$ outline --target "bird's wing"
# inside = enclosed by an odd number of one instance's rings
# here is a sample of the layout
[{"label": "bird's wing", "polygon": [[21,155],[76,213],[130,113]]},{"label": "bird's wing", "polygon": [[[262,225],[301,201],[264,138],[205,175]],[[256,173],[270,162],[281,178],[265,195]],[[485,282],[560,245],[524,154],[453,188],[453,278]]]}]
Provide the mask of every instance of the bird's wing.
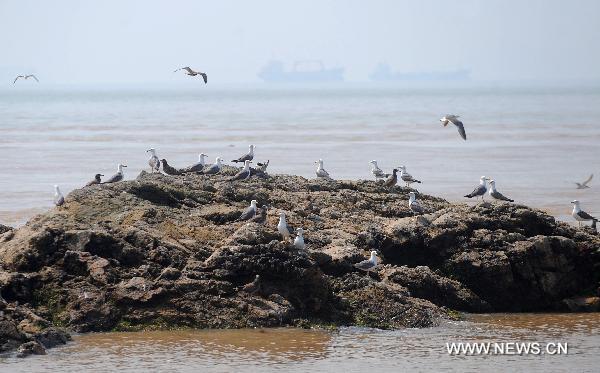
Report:
[{"label": "bird's wing", "polygon": [[33,78],[39,83],[39,81],[37,77],[35,75],[31,74],[31,75],[26,76],[26,78],[32,77]]},{"label": "bird's wing", "polygon": [[595,219],[595,218],[587,213],[588,212],[583,211],[579,211],[578,215],[582,218],[588,220],[590,220]]},{"label": "bird's wing", "polygon": [[195,73],[195,71],[194,71],[189,67],[183,67],[183,69],[190,73]]},{"label": "bird's wing", "polygon": [[423,212],[424,210],[423,208],[418,201],[413,201],[415,202],[412,202],[411,206],[410,206],[413,211],[419,212]]},{"label": "bird's wing", "polygon": [[205,73],[200,73],[200,75],[201,75],[203,79],[205,84],[207,84],[207,74]]},{"label": "bird's wing", "polygon": [[452,119],[451,122],[456,126],[461,137],[465,140],[467,139],[466,136],[466,134],[463,123],[460,120],[456,119]]},{"label": "bird's wing", "polygon": [[214,164],[209,167],[202,173],[207,174],[213,174],[217,172],[218,172],[219,168],[217,164]]},{"label": "bird's wing", "polygon": [[322,175],[326,177],[330,177],[328,172],[326,170],[322,169],[321,168]]},{"label": "bird's wing", "polygon": [[582,185],[582,186],[586,186],[593,178],[593,174],[591,174],[588,179],[583,182]]},{"label": "bird's wing", "polygon": [[467,196],[477,196],[485,193],[486,189],[483,185],[479,185]]},{"label": "bird's wing", "polygon": [[119,180],[120,174],[118,173],[112,176],[107,180],[104,181],[104,183],[111,183]]},{"label": "bird's wing", "polygon": [[14,80],[13,84],[15,84],[18,79],[20,78],[24,78],[24,76],[20,75],[18,75]]},{"label": "bird's wing", "polygon": [[249,207],[240,215],[239,219],[242,220],[246,220],[254,216],[256,211],[251,207]]}]

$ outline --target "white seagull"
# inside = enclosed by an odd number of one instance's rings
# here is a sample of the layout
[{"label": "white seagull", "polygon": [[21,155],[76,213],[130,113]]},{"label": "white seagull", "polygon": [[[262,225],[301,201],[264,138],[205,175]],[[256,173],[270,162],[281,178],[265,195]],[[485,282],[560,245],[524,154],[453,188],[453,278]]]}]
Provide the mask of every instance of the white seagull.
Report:
[{"label": "white seagull", "polygon": [[160,161],[158,157],[157,156],[155,148],[151,148],[146,151],[150,153],[150,157],[148,161],[149,166],[151,167],[151,171],[152,173],[157,172],[159,172],[160,168]]},{"label": "white seagull", "polygon": [[245,162],[246,160],[251,161],[252,161],[254,157],[254,150],[255,146],[253,145],[249,145],[249,149],[248,153],[247,153],[241,157],[235,160],[233,160],[231,161],[236,163],[240,162],[242,163]]},{"label": "white seagull", "polygon": [[204,169],[205,165],[205,159],[207,155],[203,153],[199,154],[198,162],[181,170],[181,172],[185,173],[190,172],[200,172]]},{"label": "white seagull", "polygon": [[119,164],[118,165],[117,173],[109,178],[109,179],[103,182],[103,184],[110,183],[118,182],[123,180],[124,179],[124,175],[123,168],[128,166],[125,165]]},{"label": "white seagull", "polygon": [[239,220],[248,220],[252,218],[256,215],[257,209],[257,202],[256,200],[252,200],[249,207],[242,213],[238,219]]},{"label": "white seagull", "polygon": [[480,184],[470,193],[464,196],[465,197],[470,198],[477,197],[481,196],[483,201],[484,197],[484,196],[487,191],[487,185],[486,181],[490,179],[484,176],[480,176]]},{"label": "white seagull", "polygon": [[420,183],[422,182],[418,180],[413,178],[413,176],[409,174],[406,170],[406,166],[402,165],[397,168],[400,170],[400,178],[405,182],[407,187],[410,187],[411,182],[412,183]]},{"label": "white seagull", "polygon": [[489,194],[492,198],[499,200],[510,202],[514,202],[514,200],[507,197],[502,194],[496,190],[495,181],[496,180],[489,180],[490,185]]},{"label": "white seagull", "polygon": [[14,80],[13,84],[15,84],[16,83],[18,79],[23,79],[28,80],[26,79],[33,78],[35,80],[39,83],[39,81],[35,75],[31,74],[27,75],[18,75]]},{"label": "white seagull", "polygon": [[371,251],[371,254],[370,259],[362,261],[358,263],[354,264],[354,267],[361,270],[369,272],[370,271],[376,268],[378,264],[376,253],[376,251]]},{"label": "white seagull", "polygon": [[58,185],[54,185],[54,191],[55,189],[54,198],[54,203],[56,206],[60,206],[64,204],[65,200],[63,195],[60,190]]},{"label": "white seagull", "polygon": [[287,223],[285,214],[284,212],[280,212],[280,216],[279,221],[277,226],[278,232],[282,235],[282,239],[285,241],[289,240],[291,237],[292,232],[293,234],[293,229],[290,228]]},{"label": "white seagull", "polygon": [[379,168],[376,160],[373,160],[369,162],[372,166],[371,172],[375,177],[377,179],[386,178],[391,175],[387,174],[386,174]]},{"label": "white seagull", "polygon": [[182,67],[184,68],[180,68],[174,71],[175,72],[182,70],[185,70],[187,75],[194,77],[193,76],[201,75],[203,79],[205,84],[207,83],[207,74],[202,72],[198,72],[193,70],[189,67]]},{"label": "white seagull", "polygon": [[591,220],[593,221],[597,221],[597,218],[594,217],[582,210],[581,210],[580,206],[580,202],[577,200],[575,200],[571,202],[574,206],[573,205],[572,215],[575,220],[578,221],[580,227],[582,221],[587,221]]},{"label": "white seagull", "polygon": [[447,114],[442,118],[440,120],[445,127],[449,122],[455,125],[456,126],[461,137],[465,140],[467,140],[466,134],[463,123],[459,120],[458,121],[459,116]]},{"label": "white seagull", "polygon": [[576,186],[577,184],[577,189],[583,189],[590,188],[589,183],[593,178],[594,175],[592,173],[588,178],[588,179],[581,183],[575,182]]},{"label": "white seagull", "polygon": [[222,158],[220,157],[216,157],[215,164],[212,165],[202,172],[202,173],[207,175],[218,174],[222,169]]},{"label": "white seagull", "polygon": [[318,159],[320,160],[314,162],[318,164],[318,166],[316,172],[317,177],[321,178],[330,179],[331,179],[329,174],[328,173],[323,167],[323,161],[322,159]]},{"label": "white seagull", "polygon": [[294,247],[295,247],[300,250],[305,248],[305,244],[303,236],[303,229],[301,228],[299,228],[296,230],[297,234],[296,238],[294,240]]},{"label": "white seagull", "polygon": [[236,174],[236,175],[229,179],[230,181],[243,180],[250,178],[251,174],[250,166],[250,162],[251,161],[247,160],[244,162],[244,166],[243,169]]},{"label": "white seagull", "polygon": [[409,200],[408,204],[410,209],[413,213],[421,214],[425,211],[424,210],[420,203],[416,200],[416,197],[414,192],[409,192]]}]

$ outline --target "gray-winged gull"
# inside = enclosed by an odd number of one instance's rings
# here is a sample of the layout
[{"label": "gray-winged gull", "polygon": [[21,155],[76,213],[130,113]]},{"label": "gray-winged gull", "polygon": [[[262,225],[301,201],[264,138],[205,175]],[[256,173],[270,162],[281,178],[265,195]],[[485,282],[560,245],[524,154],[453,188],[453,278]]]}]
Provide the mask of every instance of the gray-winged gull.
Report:
[{"label": "gray-winged gull", "polygon": [[222,158],[220,157],[216,157],[215,163],[210,166],[208,166],[201,172],[206,175],[218,174],[222,169]]},{"label": "gray-winged gull", "polygon": [[229,181],[244,180],[250,178],[251,174],[250,166],[250,162],[251,161],[247,160],[244,163],[244,167],[234,176],[229,179]]},{"label": "gray-winged gull", "polygon": [[376,160],[372,160],[369,162],[372,166],[371,172],[376,179],[386,178],[390,176],[390,174],[386,174],[379,168]]},{"label": "gray-winged gull", "polygon": [[15,84],[16,83],[18,79],[23,79],[28,80],[26,79],[32,78],[38,82],[39,84],[39,82],[38,78],[34,75],[32,74],[28,74],[30,75],[18,75],[14,80],[13,84]]},{"label": "gray-winged gull", "polygon": [[483,201],[484,197],[484,196],[487,191],[487,185],[486,180],[487,182],[488,178],[484,176],[480,176],[480,184],[470,193],[464,196],[465,197],[470,198],[477,197],[481,196]]},{"label": "gray-winged gull", "polygon": [[255,165],[257,165],[256,170],[261,172],[265,173],[270,162],[270,160],[265,161],[267,162],[259,162]]},{"label": "gray-winged gull", "polygon": [[248,220],[252,218],[256,215],[257,211],[257,202],[256,200],[252,200],[249,207],[242,213],[238,219],[239,220]]},{"label": "gray-winged gull", "polygon": [[420,203],[416,200],[416,196],[414,192],[409,192],[409,200],[408,204],[411,211],[415,213],[421,214],[424,213],[424,210]]},{"label": "gray-winged gull", "polygon": [[323,161],[324,160],[320,159],[314,162],[317,164],[318,164],[316,172],[317,177],[321,178],[330,179],[331,179],[330,175],[329,174],[323,167]]},{"label": "gray-winged gull", "polygon": [[507,197],[502,194],[496,190],[495,180],[489,180],[490,185],[489,194],[492,198],[499,200],[510,202],[514,202],[514,200]]},{"label": "gray-winged gull", "polygon": [[465,141],[467,139],[466,134],[463,123],[459,120],[458,121],[459,116],[447,114],[442,118],[440,120],[445,127],[450,122],[454,124],[457,128],[460,135]]},{"label": "gray-winged gull", "polygon": [[58,185],[54,185],[54,191],[55,189],[54,196],[54,203],[56,206],[60,206],[64,204],[65,200],[63,195],[60,190]]},{"label": "gray-winged gull", "polygon": [[267,220],[267,216],[268,206],[264,205],[257,211],[257,212],[254,217],[253,217],[248,221],[260,224],[264,224]]},{"label": "gray-winged gull", "polygon": [[207,155],[203,153],[199,154],[198,162],[181,170],[180,171],[184,173],[193,172],[201,172],[204,168],[206,164],[205,163],[205,159]]},{"label": "gray-winged gull", "polygon": [[370,271],[376,268],[378,264],[377,261],[376,251],[371,251],[371,254],[370,259],[362,261],[358,263],[354,264],[354,267],[361,270],[366,271]]},{"label": "gray-winged gull", "polygon": [[95,175],[94,179],[90,181],[85,185],[86,187],[89,186],[99,184],[101,184],[101,177],[105,176],[104,175],[99,173]]},{"label": "gray-winged gull", "polygon": [[248,153],[235,160],[232,160],[232,162],[238,163],[242,163],[246,161],[246,160],[251,161],[253,160],[254,156],[254,145],[249,145],[249,149]]},{"label": "gray-winged gull", "polygon": [[145,151],[150,153],[150,157],[148,161],[149,166],[151,167],[151,171],[152,173],[157,172],[159,172],[160,168],[160,161],[158,157],[154,148],[149,149]]},{"label": "gray-winged gull", "polygon": [[181,173],[179,170],[169,165],[166,159],[161,159],[162,167],[162,169],[165,174],[174,176],[175,175],[180,175]]},{"label": "gray-winged gull", "polygon": [[590,188],[589,184],[593,178],[594,175],[592,173],[588,178],[588,179],[581,183],[575,182],[576,186],[577,184],[577,189],[583,189]]},{"label": "gray-winged gull", "polygon": [[295,248],[300,249],[300,250],[305,248],[305,243],[303,235],[303,229],[301,228],[297,228],[296,232],[297,234],[293,244]]},{"label": "gray-winged gull", "polygon": [[573,205],[572,215],[575,220],[578,221],[580,227],[582,221],[597,220],[597,219],[581,209],[580,206],[580,202],[577,200],[575,200],[571,202],[574,206]]},{"label": "gray-winged gull", "polygon": [[187,75],[194,77],[193,76],[201,75],[203,79],[205,84],[207,83],[207,74],[203,72],[198,72],[193,70],[189,67],[183,67],[173,71],[176,72],[181,70],[185,70]]},{"label": "gray-winged gull", "polygon": [[112,176],[107,180],[102,183],[104,184],[118,182],[123,180],[124,179],[124,175],[123,168],[127,167],[127,166],[122,164],[118,164],[117,173]]},{"label": "gray-winged gull", "polygon": [[400,167],[399,165],[400,174],[400,178],[405,182],[407,187],[410,187],[411,182],[412,183],[420,183],[422,182],[418,180],[413,178],[413,176],[409,174],[406,170],[406,166],[402,165]]}]

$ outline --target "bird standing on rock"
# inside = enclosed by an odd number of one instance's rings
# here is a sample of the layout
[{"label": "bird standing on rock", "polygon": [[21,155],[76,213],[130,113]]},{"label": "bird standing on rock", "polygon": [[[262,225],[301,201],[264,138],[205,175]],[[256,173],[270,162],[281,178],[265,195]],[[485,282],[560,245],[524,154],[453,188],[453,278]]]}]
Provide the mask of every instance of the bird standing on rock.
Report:
[{"label": "bird standing on rock", "polygon": [[252,217],[248,222],[252,222],[260,224],[264,224],[266,222],[267,218],[268,206],[264,205],[257,211],[257,212],[254,217]]},{"label": "bird standing on rock", "polygon": [[293,243],[295,248],[301,250],[305,248],[305,242],[303,236],[303,230],[302,228],[298,228],[296,231],[297,235],[295,239],[294,238],[294,243]]},{"label": "bird standing on rock", "polygon": [[581,209],[580,206],[580,202],[577,200],[575,200],[571,202],[574,206],[573,205],[572,215],[575,220],[578,221],[578,225],[581,226],[581,222],[583,221],[587,221],[592,220],[592,221],[597,220],[597,219]]},{"label": "bird standing on rock", "polygon": [[360,262],[355,264],[354,267],[360,270],[368,272],[376,268],[378,264],[377,260],[376,251],[371,251],[371,254],[370,259],[366,260]]},{"label": "bird standing on rock", "polygon": [[269,164],[270,160],[265,161],[267,162],[258,162],[257,165],[256,170],[261,172],[265,173]]},{"label": "bird standing on rock", "polygon": [[324,160],[320,159],[314,162],[317,164],[318,164],[317,171],[316,169],[316,174],[318,178],[322,178],[326,179],[331,180],[331,177],[330,177],[328,172],[323,168],[323,161]]},{"label": "bird standing on rock", "polygon": [[159,172],[160,168],[160,163],[159,159],[156,154],[156,150],[153,148],[151,148],[146,151],[150,153],[150,157],[148,161],[149,166],[151,167],[151,171],[152,173],[157,172]]},{"label": "bird standing on rock", "polygon": [[406,170],[406,166],[402,165],[403,166],[399,166],[400,173],[400,178],[405,182],[407,187],[410,187],[411,182],[412,183],[420,183],[422,182],[418,180],[413,178]]},{"label": "bird standing on rock", "polygon": [[193,77],[198,75],[202,76],[204,83],[207,84],[207,74],[203,72],[198,72],[193,70],[189,67],[182,67],[184,68],[180,68],[174,71],[175,72],[182,70],[184,70],[186,71],[186,75],[192,76]]},{"label": "bird standing on rock", "polygon": [[285,214],[284,212],[280,212],[280,218],[277,227],[278,231],[282,236],[283,241],[288,241],[291,237],[292,232],[293,234],[293,229],[290,228],[287,223]]},{"label": "bird standing on rock", "polygon": [[464,196],[465,197],[470,198],[477,197],[481,196],[483,201],[485,195],[487,191],[487,185],[486,181],[490,179],[484,176],[480,176],[480,184],[470,193]]},{"label": "bird standing on rock", "polygon": [[243,169],[236,174],[236,175],[229,179],[229,181],[244,180],[250,178],[251,174],[250,166],[250,162],[251,161],[248,160],[244,161],[244,165]]},{"label": "bird standing on rock", "polygon": [[105,176],[102,174],[96,174],[93,180],[89,181],[85,186],[87,187],[88,186],[99,184],[101,184],[101,177]]},{"label": "bird standing on rock", "polygon": [[118,182],[123,180],[124,178],[124,173],[123,168],[127,167],[127,166],[122,164],[118,164],[117,173],[112,176],[107,180],[103,182],[103,184],[112,183]]},{"label": "bird standing on rock", "polygon": [[58,185],[54,185],[55,192],[54,195],[54,203],[56,206],[60,206],[64,204],[65,200],[64,196],[63,195],[60,190]]},{"label": "bird standing on rock", "polygon": [[249,145],[249,150],[246,154],[235,160],[232,160],[232,162],[237,163],[241,163],[247,161],[252,161],[254,157],[254,145]]},{"label": "bird standing on rock", "polygon": [[181,175],[181,172],[173,167],[169,165],[166,159],[161,159],[162,167],[163,171],[165,174],[174,176],[177,175]]},{"label": "bird standing on rock", "polygon": [[507,197],[502,194],[496,190],[495,181],[496,180],[491,180],[489,181],[490,185],[489,194],[492,198],[499,200],[510,202],[514,202],[514,200]]},{"label": "bird standing on rock", "polygon": [[239,220],[248,220],[252,218],[256,215],[257,211],[257,202],[256,200],[252,200],[249,207],[242,213],[238,219]]},{"label": "bird standing on rock", "polygon": [[204,169],[205,165],[205,158],[207,155],[203,153],[199,154],[198,162],[192,165],[181,170],[179,170],[183,173],[194,172],[200,172]]},{"label": "bird standing on rock", "polygon": [[459,116],[447,114],[442,118],[440,120],[444,126],[445,128],[449,122],[453,124],[457,127],[459,133],[463,140],[467,140],[466,134],[463,123],[459,120],[458,121]]},{"label": "bird standing on rock", "polygon": [[398,169],[394,168],[396,169],[393,169],[392,173],[385,181],[383,185],[385,187],[390,188],[396,185],[398,179],[397,175]]},{"label": "bird standing on rock", "polygon": [[389,174],[386,174],[379,168],[376,160],[372,160],[369,162],[372,166],[372,167],[371,171],[373,175],[377,179],[385,178],[389,176]]},{"label": "bird standing on rock", "polygon": [[421,214],[425,211],[424,210],[420,203],[416,200],[416,197],[414,192],[409,192],[409,200],[408,204],[410,209],[413,213]]},{"label": "bird standing on rock", "polygon": [[212,165],[206,168],[206,169],[202,171],[202,174],[209,175],[218,174],[222,169],[222,158],[220,157],[216,157],[215,164]]}]

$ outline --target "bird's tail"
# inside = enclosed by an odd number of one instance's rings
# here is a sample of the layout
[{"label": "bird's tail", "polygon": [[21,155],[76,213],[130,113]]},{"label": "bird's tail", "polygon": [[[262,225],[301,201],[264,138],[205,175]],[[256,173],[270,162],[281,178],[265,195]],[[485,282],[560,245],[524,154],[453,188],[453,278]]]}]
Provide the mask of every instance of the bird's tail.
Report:
[{"label": "bird's tail", "polygon": [[513,199],[507,199],[507,201],[511,202],[515,202],[514,201]]},{"label": "bird's tail", "polygon": [[419,180],[413,180],[413,182],[418,183],[423,183]]},{"label": "bird's tail", "polygon": [[472,194],[468,194],[463,197],[469,198],[473,198],[473,195]]}]

